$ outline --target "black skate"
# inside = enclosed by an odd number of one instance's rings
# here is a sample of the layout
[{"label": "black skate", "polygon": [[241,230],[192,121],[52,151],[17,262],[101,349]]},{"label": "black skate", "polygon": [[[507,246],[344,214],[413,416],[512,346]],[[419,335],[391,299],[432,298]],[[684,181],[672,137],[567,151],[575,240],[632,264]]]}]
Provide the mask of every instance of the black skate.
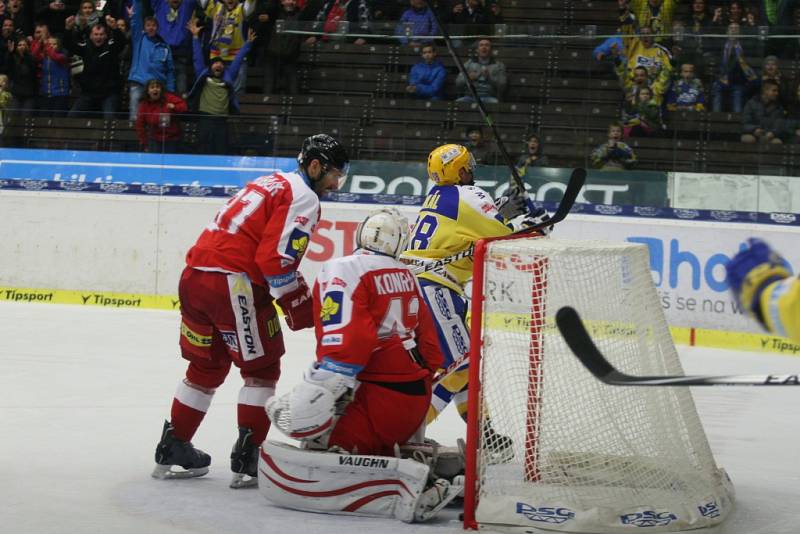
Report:
[{"label": "black skate", "polygon": [[514,457],[513,441],[510,437],[497,433],[488,421],[484,425],[483,440],[483,446],[486,452],[486,456],[489,464],[501,464],[510,462]]},{"label": "black skate", "polygon": [[164,421],[161,439],[156,448],[155,455],[156,466],[152,473],[152,477],[160,479],[192,478],[207,474],[211,459],[209,455],[193,446],[191,442],[180,440],[174,437],[174,428],[169,421]]},{"label": "black skate", "polygon": [[233,447],[231,455],[231,470],[234,472],[230,487],[236,489],[249,488],[258,486],[258,481],[257,476],[259,445],[253,444],[250,439],[253,433],[251,429],[239,427],[239,437]]}]

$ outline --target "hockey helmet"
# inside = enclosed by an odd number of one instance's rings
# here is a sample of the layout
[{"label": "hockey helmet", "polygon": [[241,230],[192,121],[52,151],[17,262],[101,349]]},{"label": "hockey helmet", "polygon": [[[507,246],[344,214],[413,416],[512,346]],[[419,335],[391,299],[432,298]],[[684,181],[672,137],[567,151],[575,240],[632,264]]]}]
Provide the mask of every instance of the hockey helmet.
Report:
[{"label": "hockey helmet", "polygon": [[335,139],[331,136],[326,134],[316,134],[305,139],[302,145],[301,150],[297,157],[298,162],[301,168],[307,172],[307,168],[311,161],[317,159],[323,167],[323,172],[327,172],[332,169],[339,170],[345,178],[349,171],[349,157],[345,148]]},{"label": "hockey helmet", "polygon": [[386,207],[372,212],[359,224],[356,230],[356,247],[397,258],[405,249],[409,232],[409,224],[407,219],[395,208]]},{"label": "hockey helmet", "polygon": [[461,145],[455,144],[446,144],[436,148],[429,154],[427,167],[429,178],[438,185],[451,185],[460,183],[461,177],[460,170],[464,169],[469,172],[473,172],[476,164],[474,158],[467,148]]}]

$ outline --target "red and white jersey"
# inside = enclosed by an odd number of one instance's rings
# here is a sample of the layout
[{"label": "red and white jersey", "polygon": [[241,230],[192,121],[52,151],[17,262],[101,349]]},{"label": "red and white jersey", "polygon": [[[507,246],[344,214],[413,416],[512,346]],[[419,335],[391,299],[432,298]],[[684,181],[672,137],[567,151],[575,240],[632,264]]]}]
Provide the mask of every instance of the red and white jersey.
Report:
[{"label": "red and white jersey", "polygon": [[[401,382],[417,380],[429,375],[440,367],[443,361],[435,328],[415,278],[405,265],[391,257],[358,250],[352,255],[331,260],[323,265],[313,288],[317,358],[322,368],[366,381]],[[422,365],[413,358],[409,351],[416,346],[424,359]]]},{"label": "red and white jersey", "polygon": [[298,173],[275,173],[269,176],[263,176],[249,183],[224,205],[187,254],[187,265],[194,268],[247,274],[253,284],[266,285],[265,276],[280,276],[296,271],[309,243],[311,234],[320,217],[320,204],[316,193],[307,185]]}]

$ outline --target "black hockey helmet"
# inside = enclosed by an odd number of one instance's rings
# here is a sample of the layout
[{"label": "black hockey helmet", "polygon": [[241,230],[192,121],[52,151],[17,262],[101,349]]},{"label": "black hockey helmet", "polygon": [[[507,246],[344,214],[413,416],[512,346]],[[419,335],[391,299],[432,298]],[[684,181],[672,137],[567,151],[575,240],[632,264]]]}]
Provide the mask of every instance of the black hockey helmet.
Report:
[{"label": "black hockey helmet", "polygon": [[305,139],[300,152],[297,157],[298,163],[303,170],[307,173],[307,167],[313,159],[319,160],[323,168],[324,172],[328,172],[332,167],[338,170],[346,177],[349,171],[349,158],[346,149],[335,139],[329,135],[325,134],[316,134]]}]

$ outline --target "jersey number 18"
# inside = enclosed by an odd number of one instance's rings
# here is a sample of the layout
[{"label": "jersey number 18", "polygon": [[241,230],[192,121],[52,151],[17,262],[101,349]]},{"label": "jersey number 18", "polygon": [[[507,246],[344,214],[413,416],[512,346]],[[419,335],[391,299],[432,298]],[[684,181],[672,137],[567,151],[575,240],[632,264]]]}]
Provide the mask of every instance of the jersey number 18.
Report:
[{"label": "jersey number 18", "polygon": [[415,226],[410,248],[412,250],[426,250],[438,226],[438,220],[433,214],[427,214],[417,220]]}]

